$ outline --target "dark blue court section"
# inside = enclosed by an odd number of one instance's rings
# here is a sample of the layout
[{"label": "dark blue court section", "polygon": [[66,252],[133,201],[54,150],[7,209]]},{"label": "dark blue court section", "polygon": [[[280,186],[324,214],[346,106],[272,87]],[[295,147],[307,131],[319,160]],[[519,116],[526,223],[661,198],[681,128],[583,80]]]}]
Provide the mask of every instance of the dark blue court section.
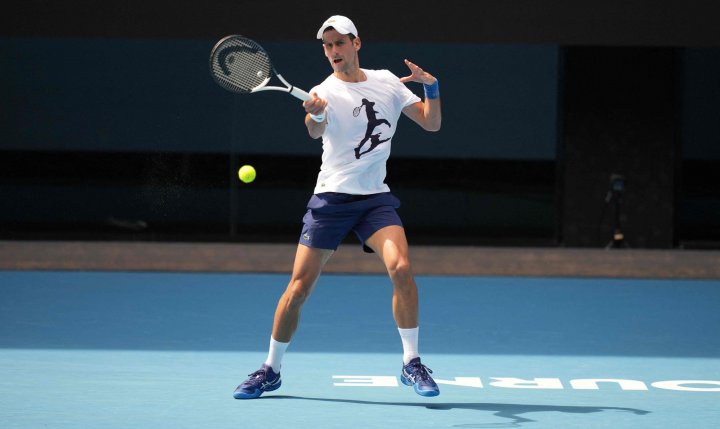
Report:
[{"label": "dark blue court section", "polygon": [[[526,278],[420,277],[422,350],[432,353],[473,354],[513,354],[719,357],[720,337],[707,332],[720,326],[720,281]],[[288,275],[268,274],[87,273],[67,272],[1,272],[0,277],[0,348],[22,348],[265,351],[275,305],[288,280]],[[385,276],[324,275],[305,309],[292,350],[314,352],[397,352],[399,345],[390,306],[391,285]]]}]

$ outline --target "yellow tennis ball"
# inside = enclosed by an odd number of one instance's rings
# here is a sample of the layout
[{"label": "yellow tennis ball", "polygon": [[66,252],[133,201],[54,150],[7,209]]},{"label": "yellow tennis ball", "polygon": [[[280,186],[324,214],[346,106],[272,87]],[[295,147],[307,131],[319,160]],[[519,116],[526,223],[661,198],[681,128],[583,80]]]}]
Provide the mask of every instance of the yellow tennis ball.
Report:
[{"label": "yellow tennis ball", "polygon": [[256,171],[253,166],[249,165],[243,165],[238,171],[238,175],[241,181],[245,183],[250,183],[254,181],[256,177]]}]

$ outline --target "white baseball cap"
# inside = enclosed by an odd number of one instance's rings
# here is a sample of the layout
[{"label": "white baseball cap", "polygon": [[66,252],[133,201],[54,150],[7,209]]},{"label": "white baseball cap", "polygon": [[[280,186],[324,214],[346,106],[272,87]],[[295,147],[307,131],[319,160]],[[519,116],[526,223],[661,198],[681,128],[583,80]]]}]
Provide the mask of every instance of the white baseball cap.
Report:
[{"label": "white baseball cap", "polygon": [[318,31],[317,35],[317,39],[321,39],[324,32],[327,28],[332,27],[341,34],[351,34],[358,38],[358,33],[357,29],[352,21],[348,18],[344,16],[338,15],[334,15],[327,19],[322,25]]}]

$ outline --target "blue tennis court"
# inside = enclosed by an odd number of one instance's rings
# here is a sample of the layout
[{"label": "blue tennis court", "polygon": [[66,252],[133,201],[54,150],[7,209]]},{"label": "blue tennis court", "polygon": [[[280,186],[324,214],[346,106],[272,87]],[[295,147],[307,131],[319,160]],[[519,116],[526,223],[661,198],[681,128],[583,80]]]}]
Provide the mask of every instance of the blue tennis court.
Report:
[{"label": "blue tennis court", "polygon": [[441,428],[596,428],[715,427],[720,419],[720,280],[688,280],[447,276],[417,276],[421,295],[421,355],[442,388],[439,398],[422,398],[398,381],[402,348],[390,311],[391,286],[384,275],[325,274],[305,308],[300,327],[283,362],[283,387],[256,400],[240,401],[232,398],[233,389],[265,359],[275,303],[287,280],[287,274],[45,271],[0,271],[0,420],[3,428],[195,428],[282,427],[307,428],[386,427]]}]

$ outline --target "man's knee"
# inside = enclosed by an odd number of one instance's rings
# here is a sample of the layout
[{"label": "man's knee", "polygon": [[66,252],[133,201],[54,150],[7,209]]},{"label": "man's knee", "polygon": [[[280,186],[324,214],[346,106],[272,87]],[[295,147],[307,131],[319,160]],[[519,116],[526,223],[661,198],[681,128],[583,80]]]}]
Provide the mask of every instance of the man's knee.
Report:
[{"label": "man's knee", "polygon": [[309,284],[306,280],[300,279],[293,279],[289,284],[285,293],[287,301],[289,307],[294,308],[301,308],[309,297],[312,289],[312,284]]},{"label": "man's knee", "polygon": [[409,261],[405,259],[394,261],[387,266],[389,275],[393,282],[393,284],[399,287],[407,286],[412,283],[413,275],[411,267]]}]

